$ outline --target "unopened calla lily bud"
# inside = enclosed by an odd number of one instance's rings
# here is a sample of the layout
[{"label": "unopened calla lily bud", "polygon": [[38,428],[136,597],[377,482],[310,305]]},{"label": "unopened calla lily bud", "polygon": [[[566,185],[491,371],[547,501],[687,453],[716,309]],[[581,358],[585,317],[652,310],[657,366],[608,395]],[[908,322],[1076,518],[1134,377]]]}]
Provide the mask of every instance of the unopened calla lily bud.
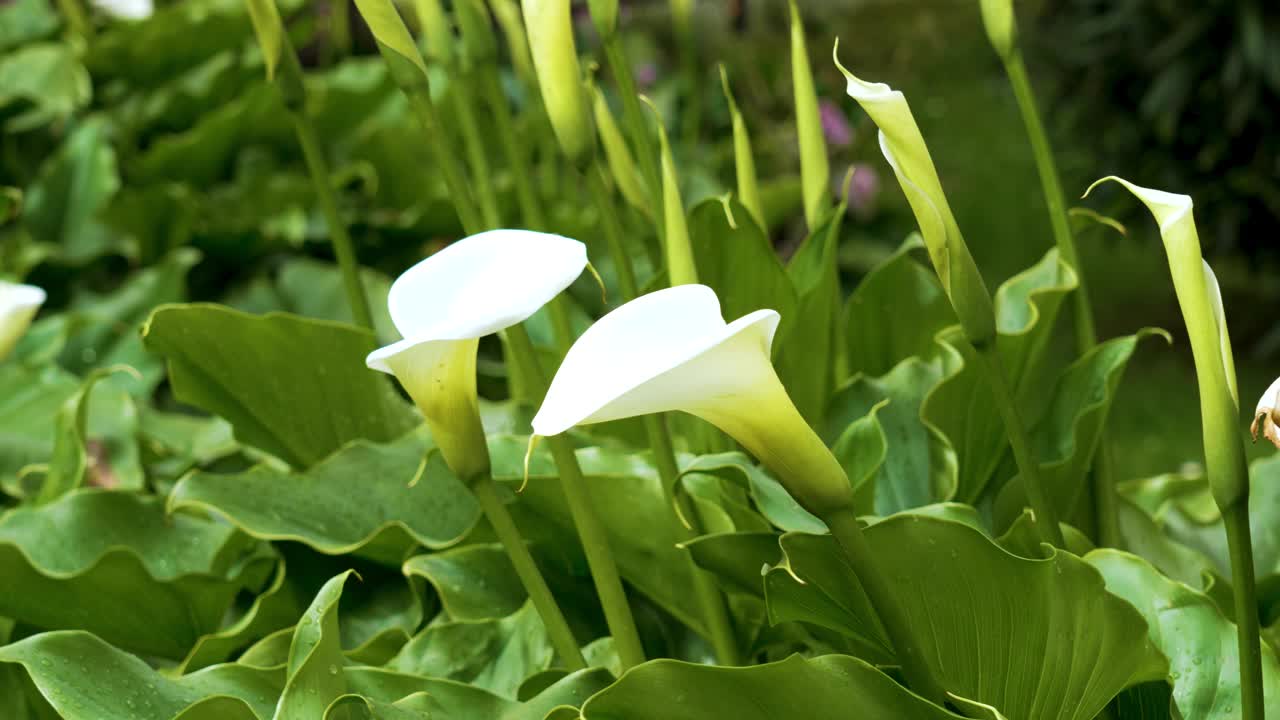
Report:
[{"label": "unopened calla lily bud", "polygon": [[44,290],[35,286],[0,281],[0,361],[4,360],[12,351],[27,330],[40,307],[47,298]]},{"label": "unopened calla lily bud", "polygon": [[393,323],[405,339],[372,352],[366,360],[368,367],[394,375],[419,407],[447,464],[459,478],[469,481],[489,470],[489,457],[479,413],[476,385],[476,360],[479,338],[524,321],[573,282],[588,263],[583,243],[557,235],[521,230],[493,230],[461,239],[407,270],[392,284],[387,303]]},{"label": "unopened calla lily bud", "polygon": [[847,93],[861,105],[879,129],[879,142],[882,153],[893,170],[917,220],[932,263],[949,298],[968,340],[977,347],[987,347],[996,337],[994,308],[991,296],[966,244],[944,193],[929,151],[903,94],[882,83],[868,83],[854,76],[838,61],[838,41],[833,55],[837,66],[847,79]]},{"label": "unopened calla lily bud", "polygon": [[605,152],[606,160],[612,177],[624,199],[634,207],[646,214],[651,212],[643,180],[633,158],[631,151],[618,127],[602,91],[592,83],[588,89],[592,96],[595,125]]},{"label": "unopened calla lily bud", "polygon": [[808,55],[804,26],[798,10],[793,0],[790,4],[792,74],[796,124],[800,156],[802,190],[806,223],[812,232],[825,217],[830,205],[829,180],[830,168],[810,62]]},{"label": "unopened calla lily bud", "polygon": [[1011,58],[1016,49],[1016,22],[1012,0],[981,0],[981,12],[983,23],[990,41],[997,54],[1003,59]]},{"label": "unopened calla lily bud", "polygon": [[585,161],[594,146],[593,132],[582,88],[582,78],[575,44],[569,0],[522,0],[524,18],[535,69],[546,110],[562,152],[572,161],[579,163]]},{"label": "unopened calla lily bud", "polygon": [[534,433],[541,436],[557,435],[575,426],[675,410],[691,413],[721,428],[771,469],[798,502],[820,518],[852,506],[852,489],[841,466],[795,408],[770,362],[771,346],[780,317],[775,310],[759,310],[726,324],[715,292],[704,285],[683,285],[647,294],[614,310],[589,328],[569,350],[533,422]]},{"label": "unopened calla lily bud", "polygon": [[531,88],[537,87],[536,77],[520,10],[513,0],[489,0],[491,9],[507,40],[508,50],[512,64],[518,77]]},{"label": "unopened calla lily bud", "polygon": [[590,15],[597,32],[602,39],[608,39],[616,32],[619,8],[618,0],[588,0]]},{"label": "unopened calla lily bud", "polygon": [[1189,196],[1139,186],[1112,175],[1097,181],[1085,192],[1086,196],[1101,183],[1112,181],[1119,183],[1146,205],[1158,224],[1168,260],[1176,294],[1188,333],[1195,363],[1200,400],[1206,459],[1212,493],[1219,508],[1226,509],[1248,495],[1248,470],[1242,442],[1228,442],[1223,439],[1238,437],[1239,404],[1227,326],[1216,279],[1203,259],[1193,214],[1193,202]]},{"label": "unopened calla lily bud", "polygon": [[658,122],[660,146],[660,167],[664,221],[664,250],[669,282],[671,286],[697,283],[698,277],[683,202],[679,188],[679,181],[667,134],[657,109],[650,103]]},{"label": "unopened calla lily bud", "polygon": [[493,63],[497,56],[497,44],[488,12],[483,0],[455,0],[453,6],[462,39],[463,50],[467,61],[473,64]]},{"label": "unopened calla lily bud", "polygon": [[722,63],[719,68],[725,97],[730,111],[733,135],[737,189],[739,201],[748,211],[761,229],[767,232],[767,228],[760,195],[758,180],[749,133],[742,115],[733,96],[725,67]]},{"label": "unopened calla lily bud", "polygon": [[1276,379],[1262,395],[1256,407],[1253,421],[1251,425],[1251,433],[1255,443],[1260,431],[1265,438],[1273,443],[1276,447],[1280,449],[1280,430],[1278,425],[1280,418],[1277,408],[1280,404],[1280,378]]}]

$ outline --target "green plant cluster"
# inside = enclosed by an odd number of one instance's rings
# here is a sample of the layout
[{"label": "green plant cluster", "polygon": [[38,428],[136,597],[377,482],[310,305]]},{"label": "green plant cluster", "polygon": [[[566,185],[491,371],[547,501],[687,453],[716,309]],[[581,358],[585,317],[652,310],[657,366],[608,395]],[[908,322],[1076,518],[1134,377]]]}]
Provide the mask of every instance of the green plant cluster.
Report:
[{"label": "green plant cluster", "polygon": [[[292,1],[193,0],[161,5],[145,20],[111,20],[72,1],[18,0],[0,7],[0,278],[43,286],[49,301],[0,367],[0,718],[88,720],[541,720],[946,718],[1259,720],[1280,714],[1280,458],[1221,473],[1245,431],[1214,423],[1236,398],[1225,315],[1183,289],[1206,283],[1192,226],[1166,242],[1201,374],[1210,470],[1114,478],[1107,415],[1139,345],[1162,351],[1169,334],[1150,327],[1099,340],[1034,100],[1024,107],[1051,210],[1063,213],[1038,262],[988,292],[946,204],[939,179],[907,105],[874,105],[886,96],[850,75],[849,92],[873,117],[921,228],[848,290],[837,271],[848,194],[834,198],[810,66],[829,60],[806,47],[802,16],[792,7],[792,48],[801,186],[795,202],[774,204],[752,161],[752,122],[732,101],[733,67],[724,74],[733,128],[714,141],[738,172],[718,180],[723,194],[685,206],[680,186],[684,141],[707,142],[688,98],[642,106],[626,63],[626,15],[607,2],[589,2],[603,66],[587,87],[563,47],[543,48],[523,24],[556,21],[552,0],[412,2],[403,21],[389,1],[359,0],[348,17]],[[853,528],[809,512],[792,479],[708,424],[672,412],[660,433],[646,417],[582,426],[538,444],[529,436],[549,369],[598,317],[634,296],[693,281],[713,289],[729,321],[766,307],[781,314],[771,360],[791,402],[849,481]],[[581,664],[561,650],[482,486],[454,474],[416,407],[365,357],[399,338],[386,304],[393,276],[459,237],[509,225],[579,237],[606,290],[583,278],[521,326],[480,342],[476,368],[491,480],[580,647]],[[984,1],[993,43],[1021,93],[1030,93],[1009,18]],[[701,64],[691,3],[672,3],[686,89]],[[806,235],[785,262],[771,240],[781,206]],[[600,575],[602,552],[620,575],[626,629]],[[661,127],[674,101],[693,131]],[[560,95],[544,89],[548,63],[561,75]],[[583,529],[584,504],[604,534]],[[565,481],[579,467],[585,496]],[[420,307],[435,318],[465,309]]]}]

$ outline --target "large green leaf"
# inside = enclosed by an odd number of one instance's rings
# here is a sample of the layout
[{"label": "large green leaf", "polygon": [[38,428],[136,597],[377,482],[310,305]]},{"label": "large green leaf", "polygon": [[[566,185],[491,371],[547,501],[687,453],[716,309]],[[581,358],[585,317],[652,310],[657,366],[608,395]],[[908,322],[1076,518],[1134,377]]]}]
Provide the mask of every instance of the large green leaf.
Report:
[{"label": "large green leaf", "polygon": [[847,656],[831,655],[808,659],[796,655],[780,662],[750,667],[716,667],[665,660],[652,661],[631,670],[620,681],[591,698],[582,708],[581,717],[585,720],[700,720],[713,717],[746,720],[846,720],[850,718],[909,718],[916,720],[960,718],[914,694],[863,660]]},{"label": "large green leaf", "polygon": [[797,302],[796,292],[788,275],[772,245],[744,207],[734,200],[713,199],[700,202],[690,213],[690,237],[700,282],[714,289],[720,299],[722,312],[726,319],[732,320],[762,308],[774,309],[781,314],[783,326],[789,328],[797,319],[794,314]]},{"label": "large green leaf", "polygon": [[836,345],[837,323],[841,301],[840,286],[836,263],[843,208],[837,208],[806,238],[787,265],[787,273],[796,292],[795,321],[789,323],[786,332],[777,337],[775,344],[782,344],[776,353],[776,365],[779,376],[795,404],[807,421],[817,427],[823,418],[831,390],[835,385],[836,355],[843,353],[843,345]]},{"label": "large green leaf", "polygon": [[[1063,517],[1070,517],[1083,493],[1096,448],[1099,444],[1110,408],[1124,371],[1139,341],[1145,337],[1160,334],[1168,340],[1168,335],[1158,330],[1142,330],[1135,334],[1114,339],[1096,346],[1062,372],[1054,387],[1044,415],[1033,431],[1037,459],[1041,466],[1041,481],[1047,489],[1052,501]],[[1027,502],[1020,478],[1007,484],[1000,494],[997,505],[997,526],[1002,528],[1013,521]]]},{"label": "large green leaf", "polygon": [[[948,692],[989,705],[1010,718],[1089,720],[1125,687],[1165,676],[1166,662],[1148,640],[1144,621],[1130,605],[1105,591],[1100,573],[1073,555],[1060,551],[1046,559],[1031,559],[1009,554],[971,526],[917,515],[899,515],[866,528],[866,538],[897,599],[913,627],[929,629],[920,635],[924,657]],[[865,638],[875,616],[866,614],[858,585],[830,536],[784,535],[785,557],[782,566],[769,571],[766,578],[771,615],[802,619]]]},{"label": "large green leaf", "polygon": [[59,248],[59,257],[70,264],[82,264],[103,254],[125,250],[106,226],[98,220],[98,215],[106,206],[119,187],[115,152],[109,143],[107,122],[102,119],[94,119],[80,125],[73,131],[57,154],[50,157],[41,169],[40,174],[27,190],[23,218],[35,241],[55,243]]},{"label": "large green leaf", "polygon": [[607,671],[597,668],[575,672],[562,678],[523,703],[503,698],[476,687],[452,680],[409,675],[376,668],[352,668],[345,672],[350,691],[381,702],[392,702],[423,691],[435,701],[428,706],[431,720],[543,720],[552,709],[563,706],[577,707],[614,680]]},{"label": "large green leaf", "polygon": [[[974,503],[993,478],[1008,449],[1004,425],[993,403],[981,361],[957,327],[940,333],[942,379],[925,400],[921,415],[949,439],[960,460],[957,501]],[[1037,417],[1046,394],[1040,391],[1043,383],[1050,382],[1051,363],[1042,362],[1058,311],[1065,296],[1077,286],[1075,274],[1052,249],[1036,265],[1004,282],[996,293],[995,304],[998,335],[997,345],[1010,380],[1027,418]]]},{"label": "large green leaf", "polygon": [[81,489],[39,508],[18,508],[0,517],[0,576],[5,577],[7,591],[0,592],[0,613],[43,629],[86,629],[123,648],[160,657],[181,659],[200,636],[215,630],[239,589],[262,584],[274,561],[266,548],[228,526],[185,515],[166,516],[160,500],[123,492]]},{"label": "large green leaf", "polygon": [[0,57],[0,109],[15,103],[28,106],[4,121],[4,131],[16,134],[56,122],[65,123],[78,111],[89,104],[92,94],[92,86],[88,72],[79,60],[73,45],[61,43],[39,43],[26,46]]},{"label": "large green leaf", "polygon": [[913,357],[900,363],[881,378],[855,377],[832,399],[826,434],[830,438],[840,437],[854,422],[871,414],[872,410],[887,401],[875,414],[885,442],[883,461],[874,471],[873,484],[875,514],[885,515],[950,499],[956,494],[957,472],[957,456],[946,437],[921,417],[921,409],[930,391],[941,378],[937,363]]},{"label": "large green leaf", "polygon": [[321,552],[334,555],[354,553],[397,566],[419,545],[438,550],[458,543],[479,519],[479,508],[470,492],[448,469],[421,434],[412,433],[386,445],[356,440],[304,472],[290,472],[263,465],[235,475],[197,472],[184,477],[173,489],[168,500],[169,509],[197,508],[211,510],[256,538],[299,541]]},{"label": "large green leaf", "polygon": [[385,376],[366,369],[364,356],[373,349],[372,333],[352,326],[277,313],[257,317],[211,304],[166,306],[155,311],[143,330],[145,346],[167,358],[172,388],[179,399],[223,417],[232,424],[239,439],[268,451],[296,467],[308,468],[352,440],[365,439],[383,443],[397,438],[416,424],[413,413],[394,391]]},{"label": "large green leaf", "polygon": [[[1240,717],[1241,703],[1240,677],[1236,629],[1209,597],[1164,576],[1142,559],[1116,550],[1102,549],[1088,554],[1085,559],[1103,574],[1108,591],[1126,600],[1146,618],[1151,642],[1167,656],[1170,664],[1168,677],[1173,686],[1173,697],[1182,718],[1189,720],[1221,720]],[[1270,646],[1263,644],[1262,661],[1266,713],[1269,717],[1280,715],[1280,664]]]},{"label": "large green leaf", "polygon": [[123,720],[180,718],[184,720],[263,720],[269,718],[284,679],[281,671],[256,669],[241,665],[221,665],[175,679],[150,668],[146,663],[85,632],[67,631],[39,634],[0,648],[0,662],[20,664],[29,674],[42,695],[65,720]]},{"label": "large green leaf", "polygon": [[899,362],[913,356],[926,357],[933,353],[934,337],[940,330],[956,323],[954,312],[934,272],[913,257],[913,252],[925,248],[919,234],[912,234],[896,252],[868,273],[850,296],[844,308],[845,337],[850,373],[878,377],[890,372]]},{"label": "large green leaf", "polygon": [[407,576],[423,578],[433,587],[439,596],[446,618],[457,621],[482,621],[504,617],[516,613],[528,597],[504,549],[498,544],[470,544],[441,552],[415,556],[404,563],[403,571]]}]

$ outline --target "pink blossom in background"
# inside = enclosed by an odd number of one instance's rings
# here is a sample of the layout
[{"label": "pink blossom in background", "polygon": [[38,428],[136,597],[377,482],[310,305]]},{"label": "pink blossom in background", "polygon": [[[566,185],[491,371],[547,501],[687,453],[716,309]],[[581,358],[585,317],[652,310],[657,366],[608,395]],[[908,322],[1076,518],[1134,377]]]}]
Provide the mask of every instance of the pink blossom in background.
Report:
[{"label": "pink blossom in background", "polygon": [[824,99],[819,102],[820,120],[824,135],[828,143],[836,147],[846,147],[853,142],[853,129],[843,111],[834,103],[829,100]]},{"label": "pink blossom in background", "polygon": [[874,214],[881,185],[880,176],[876,169],[870,165],[863,163],[855,163],[852,167],[854,173],[850,183],[848,197],[849,209],[856,217],[864,219]]},{"label": "pink blossom in background", "polygon": [[657,80],[658,76],[658,70],[656,64],[651,62],[640,63],[635,69],[634,74],[635,81],[639,89],[644,90],[652,87]]}]

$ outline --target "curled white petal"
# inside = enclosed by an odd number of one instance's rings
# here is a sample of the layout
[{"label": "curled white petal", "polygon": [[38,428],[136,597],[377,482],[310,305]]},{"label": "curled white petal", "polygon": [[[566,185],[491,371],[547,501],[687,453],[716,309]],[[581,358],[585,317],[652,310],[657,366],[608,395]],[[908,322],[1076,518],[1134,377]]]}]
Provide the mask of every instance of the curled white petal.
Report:
[{"label": "curled white petal", "polygon": [[756,380],[761,357],[766,365],[779,316],[774,310],[760,310],[726,324],[714,291],[704,285],[682,285],[643,296],[606,315],[584,333],[566,356],[532,425],[538,435],[555,435],[575,426],[670,410],[692,411],[710,401],[749,387]]},{"label": "curled white petal", "polygon": [[5,359],[25,333],[31,322],[46,298],[46,292],[37,286],[4,282],[0,282],[0,360]]}]

